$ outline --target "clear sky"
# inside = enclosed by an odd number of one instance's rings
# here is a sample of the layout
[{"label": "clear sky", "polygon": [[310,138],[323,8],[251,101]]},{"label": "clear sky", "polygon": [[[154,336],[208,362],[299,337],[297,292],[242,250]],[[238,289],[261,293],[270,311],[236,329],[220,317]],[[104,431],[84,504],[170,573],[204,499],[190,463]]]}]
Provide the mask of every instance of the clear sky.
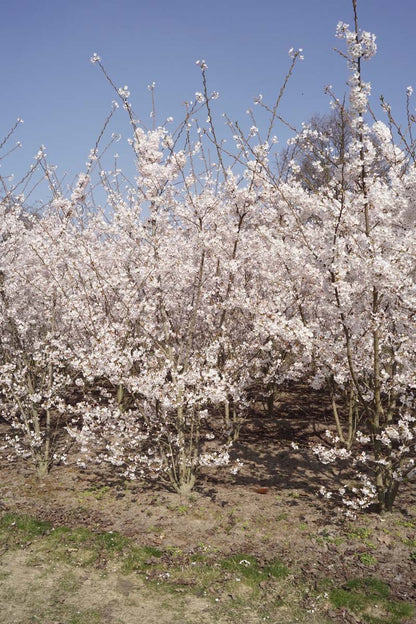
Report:
[{"label": "clear sky", "polygon": [[[305,60],[299,65],[286,93],[281,112],[291,122],[298,124],[315,113],[329,112],[328,97],[323,93],[325,85],[332,84],[341,96],[345,91],[345,61],[332,50],[343,43],[334,36],[337,21],[353,24],[352,0],[117,0],[0,0],[1,9],[0,66],[0,137],[4,136],[17,117],[25,120],[15,138],[23,143],[18,159],[14,157],[2,165],[3,174],[14,168],[18,174],[30,163],[40,144],[46,145],[49,161],[57,165],[60,176],[66,171],[74,174],[82,170],[89,150],[94,144],[115,96],[96,65],[90,63],[91,53],[98,52],[117,86],[129,85],[136,115],[147,122],[151,108],[147,84],[156,81],[157,122],[171,114],[178,122],[182,115],[182,101],[193,99],[195,91],[201,90],[200,73],[194,62],[202,58],[207,60],[209,88],[220,92],[220,99],[215,103],[218,113],[227,112],[232,119],[244,119],[255,95],[262,93],[266,101],[273,101],[289,65],[288,51],[291,47],[304,49]],[[383,93],[402,120],[405,102],[405,90],[408,85],[416,86],[416,0],[357,0],[361,28],[376,33],[379,51],[375,59],[364,65],[364,77],[372,82],[374,95]],[[111,131],[123,130],[123,142],[128,138],[121,109],[112,124]],[[281,144],[288,137],[282,133]]]}]

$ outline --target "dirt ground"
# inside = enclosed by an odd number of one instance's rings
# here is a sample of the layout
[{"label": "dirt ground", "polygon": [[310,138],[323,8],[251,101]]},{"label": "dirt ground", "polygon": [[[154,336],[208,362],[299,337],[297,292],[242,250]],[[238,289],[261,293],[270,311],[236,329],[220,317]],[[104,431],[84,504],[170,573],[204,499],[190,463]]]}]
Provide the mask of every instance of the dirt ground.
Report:
[{"label": "dirt ground", "polygon": [[[23,624],[40,621],[44,624],[92,624],[99,622],[117,624],[188,622],[313,622],[369,622],[327,601],[320,589],[327,580],[342,588],[352,578],[378,578],[389,584],[392,599],[416,603],[416,503],[414,490],[409,483],[400,492],[395,511],[387,515],[365,514],[352,523],[329,501],[324,502],[315,494],[321,485],[330,486],[343,477],[338,470],[318,463],[309,449],[310,443],[319,437],[330,421],[318,395],[293,410],[293,397],[289,394],[281,400],[277,415],[272,417],[254,415],[245,425],[233,452],[245,463],[238,475],[232,475],[224,468],[205,472],[189,499],[160,488],[122,481],[107,468],[78,469],[73,456],[67,466],[57,466],[44,482],[36,481],[27,466],[0,460],[0,512],[23,514],[51,522],[54,527],[86,527],[97,533],[113,531],[132,539],[135,543],[157,548],[164,552],[190,554],[209,552],[215,558],[247,553],[263,564],[279,558],[291,573],[280,590],[288,595],[296,587],[297,615],[287,609],[288,600],[282,599],[280,608],[261,616],[259,608],[255,614],[239,595],[239,612],[219,607],[235,600],[218,585],[203,596],[179,586],[174,593],[159,594],[149,587],[142,575],[122,575],[107,562],[104,570],[98,563],[89,568],[64,565],[46,568],[39,556],[31,565],[32,544],[28,543],[18,550],[5,548],[0,553],[0,599],[3,603],[1,621],[5,624]],[[42,620],[30,608],[34,601],[56,606],[54,619]],[[263,582],[260,596],[267,596],[268,584]],[[69,598],[61,587],[75,588]],[[290,445],[294,439],[301,447],[295,452]],[[416,622],[411,619],[372,621]]]}]

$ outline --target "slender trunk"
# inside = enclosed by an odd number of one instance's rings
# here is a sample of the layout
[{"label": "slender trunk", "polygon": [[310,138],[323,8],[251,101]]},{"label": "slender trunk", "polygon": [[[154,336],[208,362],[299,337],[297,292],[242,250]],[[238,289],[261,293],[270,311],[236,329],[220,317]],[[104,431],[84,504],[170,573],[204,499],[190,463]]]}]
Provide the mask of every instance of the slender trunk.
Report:
[{"label": "slender trunk", "polygon": [[240,431],[242,423],[242,418],[238,416],[237,410],[235,405],[233,401],[232,412],[233,432],[232,437],[232,441],[234,442],[238,441],[240,433]]},{"label": "slender trunk", "polygon": [[331,398],[332,410],[336,426],[338,436],[342,444],[345,444],[345,440],[342,427],[339,416],[338,409],[336,401],[335,393],[331,391]]}]

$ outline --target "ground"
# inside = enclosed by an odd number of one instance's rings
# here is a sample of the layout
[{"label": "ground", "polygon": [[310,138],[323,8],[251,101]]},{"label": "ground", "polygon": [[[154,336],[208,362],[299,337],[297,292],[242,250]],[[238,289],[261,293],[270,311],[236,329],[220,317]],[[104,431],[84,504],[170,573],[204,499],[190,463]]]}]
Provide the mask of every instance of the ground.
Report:
[{"label": "ground", "polygon": [[[339,509],[315,495],[321,484],[329,486],[341,478],[337,470],[317,463],[308,447],[329,424],[318,395],[302,403],[288,392],[281,400],[274,417],[255,414],[247,421],[233,452],[245,463],[240,473],[232,476],[226,468],[204,473],[191,496],[186,498],[160,488],[121,480],[108,468],[79,470],[73,456],[66,466],[57,466],[42,483],[31,474],[29,465],[0,462],[0,601],[3,624],[96,624],[242,623],[255,624],[266,621],[277,624],[343,622],[377,624],[409,624],[416,621],[412,605],[416,600],[416,503],[410,483],[402,487],[395,511],[386,515],[366,514],[348,521]],[[297,452],[290,447],[293,439],[301,446]]]}]

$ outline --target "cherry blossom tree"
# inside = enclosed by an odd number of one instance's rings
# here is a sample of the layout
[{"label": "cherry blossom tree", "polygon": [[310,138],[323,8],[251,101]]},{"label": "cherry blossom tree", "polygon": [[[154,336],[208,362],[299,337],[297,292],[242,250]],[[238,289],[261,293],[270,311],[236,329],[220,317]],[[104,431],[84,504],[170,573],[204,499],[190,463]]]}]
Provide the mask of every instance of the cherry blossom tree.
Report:
[{"label": "cherry blossom tree", "polygon": [[[351,459],[362,482],[361,486],[351,485],[349,498],[347,485],[339,491],[348,507],[355,509],[375,503],[381,511],[391,509],[400,483],[413,470],[415,450],[415,420],[414,416],[415,364],[414,324],[415,320],[415,288],[414,167],[411,155],[396,145],[390,127],[380,121],[367,122],[369,84],[362,81],[361,62],[370,58],[376,51],[374,35],[340,23],[337,32],[347,42],[347,57],[351,73],[349,109],[351,136],[338,163],[334,163],[332,179],[329,183],[310,189],[295,179],[297,173],[276,191],[290,210],[291,235],[302,274],[294,266],[292,270],[297,290],[301,293],[302,318],[313,333],[314,386],[327,385],[330,389],[337,435],[328,435],[332,443],[330,450],[321,444],[315,450],[326,463],[339,457]],[[309,141],[311,129],[306,125],[298,142]],[[344,432],[342,416],[347,417],[348,429]],[[342,110],[343,104],[335,98],[334,105]],[[318,159],[312,165],[319,169],[322,163]]]},{"label": "cherry blossom tree", "polygon": [[[24,197],[2,179],[4,191],[0,205],[0,410],[12,427],[5,444],[19,455],[31,458],[38,474],[43,477],[54,462],[63,460],[62,422],[79,445],[82,464],[108,462],[128,478],[160,481],[182,494],[190,493],[202,468],[238,464],[230,461],[230,450],[250,406],[252,388],[264,388],[271,401],[277,388],[289,380],[305,380],[330,392],[336,434],[328,432],[328,444],[314,448],[324,463],[348,459],[358,476],[335,494],[353,511],[376,504],[381,512],[392,508],[400,483],[414,472],[415,440],[415,250],[414,204],[416,195],[415,150],[410,112],[407,131],[401,130],[384,100],[387,123],[376,120],[369,107],[370,85],[363,81],[361,64],[376,53],[375,36],[359,30],[354,0],[355,28],[339,23],[336,34],[347,43],[350,96],[348,106],[328,90],[337,123],[306,123],[291,142],[292,156],[285,177],[274,164],[277,148],[275,129],[286,84],[303,54],[290,50],[291,63],[281,91],[270,107],[258,96],[255,103],[270,116],[263,130],[250,109],[251,128],[247,131],[225,117],[234,139],[229,149],[216,128],[213,103],[219,95],[208,91],[206,61],[199,61],[203,87],[187,105],[184,119],[175,131],[155,124],[154,85],[150,85],[153,127],[146,130],[135,117],[128,87],[117,88],[96,53],[91,60],[99,66],[118,97],[73,189],[63,193],[41,149],[36,162],[50,186],[51,199],[38,216],[24,211]],[[127,185],[120,169],[105,169],[100,145],[119,102],[127,113],[131,128],[130,143],[136,169],[135,181]]]},{"label": "cherry blossom tree", "polygon": [[[82,290],[75,296],[85,300],[82,306],[73,301],[68,305],[80,311],[78,324],[85,325],[85,308],[91,321],[86,341],[77,354],[75,366],[88,384],[107,382],[107,388],[94,405],[84,405],[82,430],[72,429],[87,458],[110,462],[122,468],[124,474],[132,478],[156,478],[183,493],[193,488],[199,467],[229,463],[229,444],[235,436],[247,405],[247,391],[258,375],[267,353],[276,352],[279,335],[287,350],[289,344],[288,327],[278,292],[282,285],[268,269],[264,254],[268,238],[259,236],[257,225],[265,221],[264,209],[253,186],[240,188],[234,175],[228,170],[222,183],[207,174],[203,186],[186,165],[200,147],[194,146],[190,155],[171,151],[172,138],[162,129],[146,132],[136,128],[133,146],[137,161],[137,188],[128,190],[128,201],[107,187],[112,212],[95,216],[78,241],[77,262],[82,257],[83,269],[71,270],[82,276]],[[220,411],[224,413],[223,441],[210,442],[221,427],[209,425]],[[276,295],[271,307],[262,302],[266,291]],[[180,176],[184,184],[176,184]]]},{"label": "cherry blossom tree", "polygon": [[65,258],[68,247],[64,244],[67,240],[65,224],[53,210],[41,218],[24,212],[20,202],[16,200],[1,206],[0,259],[0,320],[1,336],[0,359],[0,406],[2,417],[11,424],[11,433],[6,435],[5,446],[13,450],[19,456],[30,458],[39,477],[45,477],[52,464],[65,459],[65,450],[61,443],[61,430],[71,393],[73,378],[71,367],[71,328],[67,321],[67,296],[65,268]]}]

